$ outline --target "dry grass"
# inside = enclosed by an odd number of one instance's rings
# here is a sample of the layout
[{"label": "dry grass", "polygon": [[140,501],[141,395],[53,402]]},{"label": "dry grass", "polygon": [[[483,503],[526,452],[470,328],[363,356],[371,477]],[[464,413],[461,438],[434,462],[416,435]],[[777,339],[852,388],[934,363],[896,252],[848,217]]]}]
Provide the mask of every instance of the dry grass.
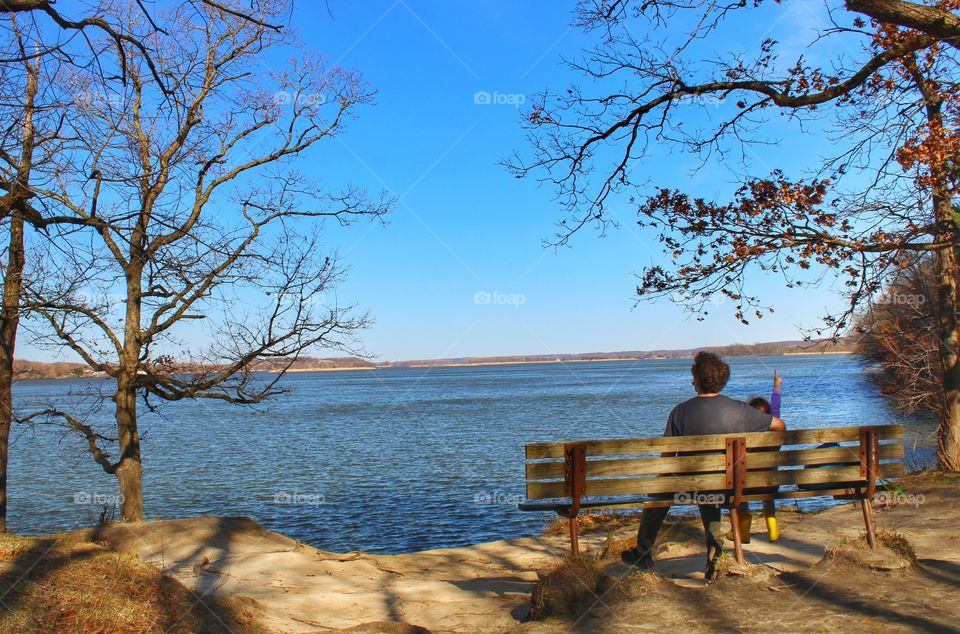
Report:
[{"label": "dry grass", "polygon": [[529,618],[533,620],[541,620],[551,616],[573,614],[583,607],[584,600],[596,602],[596,593],[604,574],[602,568],[596,560],[588,557],[566,559],[547,571],[538,573],[539,578],[531,596],[531,608]]},{"label": "dry grass", "polygon": [[[604,530],[606,531],[615,530],[631,524],[635,525],[639,522],[640,512],[596,512],[594,513],[581,513],[577,518],[578,532],[583,532]],[[544,530],[543,534],[547,536],[556,535],[565,535],[569,533],[569,522],[567,518],[559,517],[552,520]]]},{"label": "dry grass", "polygon": [[[915,563],[917,558],[913,546],[904,535],[894,531],[879,529],[876,533],[876,544],[881,547],[886,547],[905,559]],[[843,537],[835,546],[828,548],[826,558],[851,549],[869,549],[865,533],[856,538]]]},{"label": "dry grass", "polygon": [[[876,537],[879,544],[888,548],[912,563],[917,563],[917,556],[913,546],[904,535],[894,531],[884,530],[878,530]],[[866,543],[866,538],[864,537],[862,542]]]},{"label": "dry grass", "polygon": [[4,608],[0,615],[0,632],[97,632],[102,634],[125,632],[263,632],[267,630],[258,625],[255,607],[238,601],[225,602],[199,596],[178,582],[132,556],[114,551],[96,543],[84,542],[70,544],[50,538],[29,538],[0,534],[0,604]]},{"label": "dry grass", "polygon": [[597,554],[597,559],[601,561],[608,560],[619,560],[621,553],[636,547],[637,543],[637,537],[635,533],[619,538],[616,537],[613,532],[610,532],[603,546]]},{"label": "dry grass", "polygon": [[733,553],[725,552],[719,559],[717,563],[717,575],[715,581],[719,584],[723,584],[729,580],[733,579],[748,580],[763,583],[778,576],[778,571],[767,565],[748,562],[738,563]]},{"label": "dry grass", "polygon": [[904,535],[893,531],[879,530],[876,536],[877,549],[870,549],[865,534],[855,539],[845,538],[833,546],[828,548],[825,556],[818,566],[828,565],[843,565],[876,570],[902,570],[916,567],[917,558],[914,548]]}]

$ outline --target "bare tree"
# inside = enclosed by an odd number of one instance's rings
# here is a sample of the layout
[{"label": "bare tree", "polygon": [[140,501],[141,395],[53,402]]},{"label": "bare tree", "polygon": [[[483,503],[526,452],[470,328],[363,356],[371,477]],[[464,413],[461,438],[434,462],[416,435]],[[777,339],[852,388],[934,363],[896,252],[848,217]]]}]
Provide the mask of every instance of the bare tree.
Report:
[{"label": "bare tree", "polygon": [[[2,0],[0,4],[5,20],[0,26],[7,44],[0,53],[0,97],[3,119],[11,124],[2,132],[0,187],[0,220],[4,220],[9,239],[3,269],[3,292],[0,313],[0,531],[6,531],[8,442],[13,416],[12,393],[13,361],[22,308],[21,303],[25,265],[24,236],[32,227],[44,231],[58,223],[77,224],[77,218],[61,215],[45,216],[32,205],[32,179],[42,172],[44,163],[64,140],[62,123],[71,103],[59,100],[58,83],[52,80],[62,66],[83,67],[91,71],[102,71],[98,58],[104,51],[103,40],[119,52],[119,76],[125,82],[127,51],[135,51],[150,73],[155,84],[167,95],[166,80],[159,75],[153,61],[152,45],[145,36],[153,29],[161,29],[153,19],[151,7],[138,0],[125,12],[118,12],[116,3],[99,1],[63,7],[50,0]],[[264,23],[255,3],[211,0],[184,0],[185,5],[199,8],[212,7],[231,16],[279,33],[282,23]]]},{"label": "bare tree", "polygon": [[[302,352],[315,346],[351,350],[353,332],[367,324],[367,317],[329,298],[342,273],[335,252],[324,250],[320,235],[325,222],[345,224],[362,217],[381,218],[390,201],[372,200],[352,185],[331,194],[297,171],[296,164],[310,148],[340,132],[357,107],[370,102],[371,92],[355,72],[325,67],[321,59],[293,48],[290,39],[269,26],[290,10],[287,1],[270,0],[249,15],[208,2],[201,8],[188,3],[157,14],[136,38],[152,50],[150,66],[138,48],[118,49],[105,40],[99,66],[116,68],[115,80],[103,83],[110,74],[78,68],[62,76],[79,98],[69,124],[76,142],[61,159],[47,187],[34,186],[38,204],[70,214],[83,230],[70,236],[71,250],[49,253],[64,274],[47,276],[29,288],[29,301],[49,331],[48,342],[67,347],[91,367],[115,380],[116,458],[101,444],[107,437],[66,411],[45,412],[86,437],[92,457],[119,480],[124,522],[143,519],[141,453],[137,412],[138,400],[214,399],[250,405],[282,391],[279,372],[264,380],[253,373],[259,361],[281,358],[287,366]],[[183,329],[196,322],[213,343],[199,351],[182,344]],[[277,72],[269,70],[282,53],[298,53]]]},{"label": "bare tree", "polygon": [[[106,37],[120,53],[120,75],[125,78],[126,50],[133,49],[149,69],[158,85],[166,92],[166,85],[153,62],[153,52],[142,31],[133,27],[138,21],[146,21],[154,30],[162,30],[153,16],[153,11],[141,0],[133,0],[124,20],[118,19],[117,5],[107,0],[97,0],[70,7],[80,15],[65,11],[53,0],[0,0],[0,11],[8,14],[11,20],[20,14],[38,29],[33,48],[20,54],[0,59],[1,64],[52,55],[68,59],[73,63],[96,64],[98,60],[83,53],[94,49],[94,40],[101,36]],[[209,7],[231,16],[280,32],[282,22],[272,23],[264,22],[256,0],[182,0],[184,4],[191,5],[200,11]],[[88,44],[88,50],[84,51],[73,42],[75,35]],[[272,17],[283,17],[277,14]]]},{"label": "bare tree", "polygon": [[[786,286],[808,285],[839,278],[849,301],[848,310],[825,317],[835,335],[845,331],[857,307],[878,293],[890,275],[929,253],[937,260],[940,345],[945,408],[940,431],[940,466],[960,471],[960,315],[958,247],[960,238],[952,204],[957,188],[958,129],[957,42],[951,29],[958,22],[953,3],[869,2],[826,3],[831,23],[812,39],[811,47],[843,39],[843,52],[823,68],[799,59],[778,60],[778,43],[768,38],[753,49],[702,60],[702,46],[751,11],[788,11],[788,3],[703,3],[698,0],[664,1],[581,1],[576,22],[602,39],[575,67],[592,81],[588,90],[572,86],[566,93],[541,95],[528,116],[533,157],[516,156],[507,163],[520,177],[533,173],[555,186],[566,212],[555,241],[562,244],[583,226],[609,224],[609,205],[626,193],[637,197],[638,224],[655,228],[668,263],[651,265],[643,271],[637,291],[642,298],[672,297],[705,314],[709,298],[718,293],[731,300],[743,322],[773,309],[744,287],[750,270],[783,276]],[[837,154],[818,158],[805,177],[793,178],[779,171],[753,175],[744,150],[777,113],[800,125],[832,117]],[[635,169],[663,145],[741,165],[743,185],[727,202],[700,199],[675,189],[645,186]],[[723,101],[708,124],[690,125],[689,112],[702,111],[708,100]],[[649,35],[645,40],[633,35],[641,29]],[[846,53],[859,47],[859,57]]]}]

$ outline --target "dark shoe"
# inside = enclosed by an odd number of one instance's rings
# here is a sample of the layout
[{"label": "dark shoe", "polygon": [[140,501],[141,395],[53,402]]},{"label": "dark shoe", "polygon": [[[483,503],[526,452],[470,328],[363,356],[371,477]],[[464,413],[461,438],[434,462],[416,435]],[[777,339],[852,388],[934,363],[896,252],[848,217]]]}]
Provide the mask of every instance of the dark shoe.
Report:
[{"label": "dark shoe", "polygon": [[718,573],[718,565],[720,557],[719,556],[708,560],[704,573],[704,577],[708,584],[716,580]]},{"label": "dark shoe", "polygon": [[642,554],[634,548],[625,551],[621,553],[621,558],[623,562],[631,565],[643,570],[649,570],[653,568],[653,560],[649,552]]}]

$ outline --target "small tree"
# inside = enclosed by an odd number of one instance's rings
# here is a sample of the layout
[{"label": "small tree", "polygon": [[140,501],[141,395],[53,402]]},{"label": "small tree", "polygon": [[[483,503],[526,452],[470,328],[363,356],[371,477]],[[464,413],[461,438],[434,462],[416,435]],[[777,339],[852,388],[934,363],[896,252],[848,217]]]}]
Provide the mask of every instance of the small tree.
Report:
[{"label": "small tree", "polygon": [[[359,76],[306,54],[278,74],[267,70],[281,52],[290,50],[291,40],[270,27],[290,10],[286,1],[270,0],[245,14],[207,2],[200,8],[188,4],[156,14],[149,25],[137,20],[136,5],[130,4],[128,23],[143,30],[137,37],[151,50],[150,64],[136,47],[99,60],[117,69],[115,80],[103,83],[106,73],[77,71],[64,76],[79,97],[70,124],[76,143],[63,157],[49,186],[33,188],[44,204],[68,210],[84,230],[71,236],[69,256],[50,254],[64,274],[47,277],[31,290],[31,298],[50,333],[46,340],[72,350],[93,369],[115,380],[114,403],[118,447],[116,460],[100,445],[107,437],[66,411],[46,411],[85,436],[94,459],[119,480],[123,521],[142,520],[141,452],[137,413],[137,398],[169,400],[208,398],[249,405],[280,392],[281,372],[264,381],[253,376],[256,362],[281,358],[287,368],[303,350],[318,346],[350,350],[352,332],[367,325],[367,318],[327,298],[342,273],[334,252],[323,253],[319,234],[325,219],[345,224],[358,217],[379,218],[389,206],[352,187],[330,195],[295,170],[292,161],[324,139],[339,133],[357,106],[370,102],[371,94]],[[190,322],[199,322],[214,343],[198,352],[181,345],[178,333]],[[105,41],[104,52],[117,51]]]},{"label": "small tree", "polygon": [[859,335],[856,350],[877,367],[878,371],[874,376],[879,380],[882,392],[890,397],[896,408],[908,415],[923,410],[943,415],[945,408],[942,389],[942,367],[939,361],[940,349],[938,305],[935,263],[929,257],[896,275],[873,304],[863,310],[855,320],[855,330]]},{"label": "small tree", "polygon": [[[658,233],[665,259],[643,270],[637,292],[643,298],[677,298],[702,313],[716,293],[731,301],[738,319],[760,318],[770,308],[745,286],[748,271],[782,276],[787,286],[818,284],[824,277],[839,278],[849,302],[846,310],[825,317],[834,335],[844,332],[857,308],[871,299],[895,271],[911,266],[927,253],[936,261],[939,343],[944,409],[940,430],[940,467],[960,471],[960,231],[952,204],[957,193],[960,144],[960,88],[957,83],[955,2],[867,1],[826,3],[831,22],[814,42],[843,44],[830,65],[812,66],[803,56],[780,63],[775,40],[760,41],[753,49],[703,59],[717,35],[749,11],[786,11],[790,3],[703,3],[698,0],[664,1],[588,0],[579,3],[578,24],[601,34],[601,43],[573,66],[589,78],[589,87],[540,96],[528,117],[533,158],[517,157],[508,163],[520,177],[534,172],[554,185],[567,212],[555,241],[562,244],[584,225],[609,223],[609,205],[625,193],[637,196],[638,223]],[[645,188],[635,169],[659,147],[678,148],[698,156],[742,157],[774,113],[796,123],[816,125],[832,115],[835,149],[811,165],[807,176],[795,179],[778,170],[757,176],[743,158],[743,186],[727,201],[707,200],[670,187]],[[722,104],[699,127],[684,114],[700,110],[710,102]],[[634,36],[645,28],[648,39]]]}]

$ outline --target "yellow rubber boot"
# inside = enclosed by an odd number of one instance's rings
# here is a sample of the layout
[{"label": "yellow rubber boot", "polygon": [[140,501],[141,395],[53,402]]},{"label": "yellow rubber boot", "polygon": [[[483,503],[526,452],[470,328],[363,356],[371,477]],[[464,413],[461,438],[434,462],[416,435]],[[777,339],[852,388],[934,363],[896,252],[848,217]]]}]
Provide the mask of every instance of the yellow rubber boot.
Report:
[{"label": "yellow rubber boot", "polygon": [[776,517],[767,517],[766,520],[769,541],[774,542],[778,540],[780,536],[780,532],[777,523]]},{"label": "yellow rubber boot", "polygon": [[[752,522],[752,516],[749,510],[743,510],[739,513],[740,519],[739,523],[740,527],[741,543],[746,544],[750,544],[750,534]],[[734,541],[734,535],[732,530],[725,534],[726,540]]]}]

